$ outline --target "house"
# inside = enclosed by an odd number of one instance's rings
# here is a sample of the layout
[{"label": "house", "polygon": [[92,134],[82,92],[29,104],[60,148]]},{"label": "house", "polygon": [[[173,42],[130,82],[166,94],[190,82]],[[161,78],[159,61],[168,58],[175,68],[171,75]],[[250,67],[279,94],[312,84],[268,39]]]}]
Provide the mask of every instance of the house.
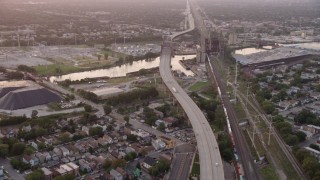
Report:
[{"label": "house", "polygon": [[111,169],[110,174],[114,179],[115,180],[123,180],[123,176],[117,171],[113,169]]},{"label": "house", "polygon": [[168,117],[163,119],[165,126],[166,127],[170,127],[174,125],[174,123],[178,122],[176,121],[178,120],[172,117]]},{"label": "house", "polygon": [[89,135],[89,128],[86,126],[82,126],[82,129],[81,130],[87,134],[85,135]]},{"label": "house", "polygon": [[65,170],[66,172],[66,174],[70,174],[73,175],[73,169],[69,166],[65,164],[61,165],[60,164],[60,168]]},{"label": "house", "polygon": [[40,163],[43,163],[51,160],[51,155],[47,152],[42,152],[44,153],[38,152],[36,153],[35,154],[35,155],[39,160]]},{"label": "house", "polygon": [[59,161],[61,156],[53,151],[51,151],[50,154],[52,160],[55,161]]},{"label": "house", "polygon": [[34,156],[24,155],[22,159],[24,163],[28,164],[32,167],[39,165],[39,159],[38,158]]},{"label": "house", "polygon": [[309,147],[305,147],[305,148],[308,152],[319,160],[320,160],[320,152],[319,151]]},{"label": "house", "polygon": [[157,139],[152,141],[152,145],[156,151],[157,150],[164,149],[166,147],[166,143],[164,143],[161,139]]},{"label": "house", "polygon": [[107,129],[107,126],[105,125],[102,126],[98,124],[95,124],[92,126],[93,128],[98,127],[102,128],[102,130],[104,133]]},{"label": "house", "polygon": [[32,128],[31,129],[31,125],[27,125],[29,126],[24,126],[22,127],[22,131],[26,132],[30,132]]},{"label": "house", "polygon": [[79,170],[79,166],[73,163],[74,162],[70,162],[65,165],[67,165],[72,168],[73,172],[73,175],[78,176],[80,175]]},{"label": "house", "polygon": [[60,149],[62,153],[62,154],[64,157],[69,155],[70,153],[70,152],[66,147],[62,146],[61,145]]},{"label": "house", "polygon": [[0,166],[0,178],[3,178],[4,176],[4,167],[2,166]]},{"label": "house", "polygon": [[83,159],[80,159],[79,162],[79,166],[81,171],[90,172],[92,171],[92,169],[90,165],[90,163]]},{"label": "house", "polygon": [[168,148],[169,149],[174,147],[175,143],[173,140],[164,136],[160,136],[160,139],[164,142],[166,143],[166,148]]},{"label": "house", "polygon": [[61,149],[57,147],[56,146],[53,150],[53,152],[57,154],[60,158],[63,156]]},{"label": "house", "polygon": [[320,132],[320,127],[319,126],[309,125],[305,125],[301,126],[301,129],[304,131],[306,131],[312,134],[312,135],[319,134]]},{"label": "house", "polygon": [[316,100],[320,100],[320,92],[311,92],[309,95],[310,97]]},{"label": "house", "polygon": [[38,150],[38,144],[34,141],[32,141],[31,144],[31,146],[37,150]]},{"label": "house", "polygon": [[55,168],[54,171],[54,176],[63,176],[67,174],[67,171],[65,169],[58,167],[60,168]]},{"label": "house", "polygon": [[52,178],[53,172],[48,169],[44,167],[40,169],[42,170],[45,177],[45,180],[51,180]]},{"label": "house", "polygon": [[148,169],[155,165],[157,161],[154,159],[148,156],[147,155],[142,163],[142,166],[147,169]]}]

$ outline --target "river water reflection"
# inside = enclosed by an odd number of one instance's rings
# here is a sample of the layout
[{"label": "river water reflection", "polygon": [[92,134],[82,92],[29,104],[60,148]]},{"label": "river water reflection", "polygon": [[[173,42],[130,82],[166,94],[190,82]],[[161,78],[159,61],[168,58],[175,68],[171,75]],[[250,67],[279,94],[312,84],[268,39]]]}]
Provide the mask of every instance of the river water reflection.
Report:
[{"label": "river water reflection", "polygon": [[[62,81],[68,79],[73,80],[71,81],[79,80],[87,78],[91,78],[108,77],[112,78],[113,77],[121,77],[126,76],[127,73],[136,72],[142,69],[149,69],[154,68],[159,66],[160,61],[160,57],[158,57],[153,60],[149,61],[145,60],[135,61],[132,63],[122,65],[106,69],[102,69],[96,70],[73,73],[65,75],[59,76],[54,76],[50,77],[50,82],[57,81]],[[172,70],[176,70],[180,71],[184,73],[188,76],[192,76],[195,74],[191,71],[186,69],[178,62],[183,59],[187,60],[188,59],[192,59],[196,57],[196,55],[178,55],[173,58],[172,59],[171,63],[172,67]]]}]

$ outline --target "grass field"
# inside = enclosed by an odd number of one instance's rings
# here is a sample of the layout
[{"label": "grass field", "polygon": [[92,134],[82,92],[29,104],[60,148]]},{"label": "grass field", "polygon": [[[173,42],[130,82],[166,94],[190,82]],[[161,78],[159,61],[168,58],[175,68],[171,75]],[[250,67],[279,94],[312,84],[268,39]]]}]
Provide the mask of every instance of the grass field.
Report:
[{"label": "grass field", "polygon": [[188,89],[191,91],[198,91],[205,87],[206,87],[210,84],[207,82],[200,82],[202,81],[198,82],[193,85]]},{"label": "grass field", "polygon": [[193,176],[198,177],[200,174],[200,169],[199,158],[199,154],[196,154],[192,168],[191,173],[190,175]]},{"label": "grass field", "polygon": [[82,69],[71,65],[64,65],[50,64],[52,65],[35,66],[34,68],[39,75],[54,75],[65,74],[79,71]]},{"label": "grass field", "polygon": [[266,180],[277,180],[279,179],[271,165],[268,165],[264,167],[260,169],[259,168],[259,172],[263,179]]}]

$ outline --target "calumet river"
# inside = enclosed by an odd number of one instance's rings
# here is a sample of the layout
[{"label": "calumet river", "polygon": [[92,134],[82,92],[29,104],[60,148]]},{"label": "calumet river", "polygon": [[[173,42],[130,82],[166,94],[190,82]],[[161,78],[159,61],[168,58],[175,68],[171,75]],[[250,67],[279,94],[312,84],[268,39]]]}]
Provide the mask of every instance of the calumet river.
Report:
[{"label": "calumet river", "polygon": [[[89,78],[110,77],[110,78],[117,77],[121,77],[126,76],[127,73],[136,72],[142,69],[149,69],[154,68],[159,66],[160,62],[160,57],[158,57],[151,61],[143,60],[135,61],[132,63],[114,67],[106,69],[100,69],[96,70],[73,73],[65,75],[59,76],[51,76],[50,79],[51,82],[58,81],[62,81],[68,79],[73,80],[71,81],[86,79],[84,78]],[[172,68],[172,70],[178,71],[182,72],[188,76],[193,76],[194,74],[191,70],[187,70],[178,62],[181,60],[186,59],[184,60],[191,59],[192,59],[196,57],[196,55],[178,55],[174,57],[173,57],[171,62]]]}]

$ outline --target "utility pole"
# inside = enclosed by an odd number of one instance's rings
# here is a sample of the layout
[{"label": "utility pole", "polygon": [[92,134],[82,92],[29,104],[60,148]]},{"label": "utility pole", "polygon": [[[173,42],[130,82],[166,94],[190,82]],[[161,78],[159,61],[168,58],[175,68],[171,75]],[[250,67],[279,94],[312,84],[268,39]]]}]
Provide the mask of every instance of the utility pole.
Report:
[{"label": "utility pole", "polygon": [[17,38],[18,41],[18,46],[20,50],[20,29],[18,29],[18,35],[17,33],[18,39]]},{"label": "utility pole", "polygon": [[237,59],[236,61],[236,65],[235,76],[234,87],[234,91],[235,105],[237,102],[236,92],[237,86],[237,82],[238,70],[238,66],[237,68],[238,64]]},{"label": "utility pole", "polygon": [[269,128],[268,141],[268,146],[270,146],[271,133],[272,134],[273,134],[272,127],[272,120],[273,122],[272,117],[271,115],[271,121],[269,123]]},{"label": "utility pole", "polygon": [[251,84],[247,83],[247,87],[246,98],[246,106],[247,106],[249,99],[248,101],[249,91],[250,85]]}]

